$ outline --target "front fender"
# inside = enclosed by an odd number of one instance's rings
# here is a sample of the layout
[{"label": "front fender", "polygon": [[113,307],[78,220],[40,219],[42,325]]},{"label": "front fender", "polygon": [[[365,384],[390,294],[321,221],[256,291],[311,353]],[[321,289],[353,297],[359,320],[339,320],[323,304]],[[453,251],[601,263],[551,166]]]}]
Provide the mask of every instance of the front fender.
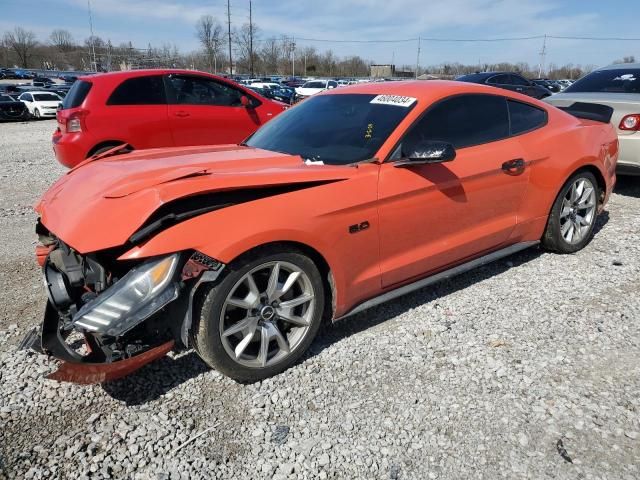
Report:
[{"label": "front fender", "polygon": [[[278,242],[295,242],[314,250],[323,257],[331,270],[336,288],[336,316],[357,303],[378,293],[381,289],[379,263],[377,193],[378,165],[366,164],[353,169],[350,180],[333,182],[280,195],[269,196],[258,200],[234,205],[197,216],[167,228],[123,254],[119,260],[137,259],[187,250],[197,250],[227,265],[244,253],[262,245]],[[355,232],[352,227],[368,221],[369,228]]]}]

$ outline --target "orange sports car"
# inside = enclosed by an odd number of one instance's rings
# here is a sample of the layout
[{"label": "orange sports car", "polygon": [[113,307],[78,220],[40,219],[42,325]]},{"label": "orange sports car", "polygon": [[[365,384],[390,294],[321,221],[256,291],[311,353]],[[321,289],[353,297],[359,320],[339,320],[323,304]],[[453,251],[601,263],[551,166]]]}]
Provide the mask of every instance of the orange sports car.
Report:
[{"label": "orange sports car", "polygon": [[405,293],[535,245],[560,253],[577,252],[590,241],[596,219],[614,188],[618,143],[607,106],[576,104],[563,110],[519,94],[482,85],[440,81],[362,84],[319,94],[281,114],[239,145],[153,149],[86,160],[55,183],[37,205],[38,258],[43,268],[48,299],[42,326],[34,328],[24,343],[63,361],[51,378],[81,382],[101,382],[123,376],[174,349],[194,348],[206,363],[238,381],[252,381],[274,375],[292,365],[309,347],[324,320],[338,320]]}]

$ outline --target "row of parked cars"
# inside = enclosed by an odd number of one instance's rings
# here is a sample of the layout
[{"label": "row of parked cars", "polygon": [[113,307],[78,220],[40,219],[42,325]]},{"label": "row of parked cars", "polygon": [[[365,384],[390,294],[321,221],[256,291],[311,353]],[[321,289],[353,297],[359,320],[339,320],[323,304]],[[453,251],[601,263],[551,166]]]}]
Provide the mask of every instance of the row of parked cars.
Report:
[{"label": "row of parked cars", "polygon": [[[124,144],[133,149],[174,146],[237,143],[243,140],[260,126],[296,102],[321,92],[349,85],[335,80],[310,80],[295,88],[279,82],[301,81],[301,79],[264,78],[244,80],[240,83],[206,73],[181,70],[141,70],[80,77],[72,86],[43,81],[46,86],[12,86],[14,92],[0,92],[0,118],[19,119],[56,116],[57,109],[58,126],[53,137],[54,148],[59,162],[71,167],[90,157]],[[553,95],[548,88],[512,72],[482,72],[459,77],[457,81],[484,84],[527,95],[561,107],[567,107],[577,102],[584,105],[591,103],[606,104],[615,110],[611,120],[617,129],[621,144],[620,170],[634,171],[640,160],[640,64],[613,65],[597,70]]]}]

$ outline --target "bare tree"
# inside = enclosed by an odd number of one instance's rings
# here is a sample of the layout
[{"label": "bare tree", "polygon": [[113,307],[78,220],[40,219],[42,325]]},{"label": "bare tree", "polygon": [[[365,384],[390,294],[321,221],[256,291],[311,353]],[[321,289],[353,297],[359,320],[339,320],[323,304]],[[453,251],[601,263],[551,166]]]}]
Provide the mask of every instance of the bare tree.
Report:
[{"label": "bare tree", "polygon": [[15,27],[13,31],[5,33],[4,40],[6,45],[14,51],[18,57],[20,63],[23,68],[29,68],[29,61],[33,54],[33,50],[37,45],[37,41],[33,32],[25,30],[20,27]]},{"label": "bare tree", "polygon": [[633,56],[626,56],[621,59],[617,60],[616,60],[612,63],[616,64],[620,64],[635,63],[635,56],[631,55]]},{"label": "bare tree", "polygon": [[221,44],[222,27],[212,15],[203,15],[196,24],[196,36],[200,42],[207,56],[209,64],[209,69],[215,72],[217,71],[217,57]]},{"label": "bare tree", "polygon": [[251,25],[247,23],[242,26],[234,35],[237,50],[240,58],[237,61],[240,68],[253,75],[253,66],[258,63],[258,56],[257,51],[252,47],[256,44],[259,28],[255,24]]},{"label": "bare tree", "polygon": [[56,47],[59,51],[63,53],[67,53],[71,51],[76,48],[74,40],[70,32],[66,30],[62,29],[56,29],[51,32],[50,38],[51,44]]},{"label": "bare tree", "polygon": [[280,44],[275,37],[270,37],[265,40],[259,54],[262,60],[265,73],[271,74],[278,73],[278,63],[282,53]]}]

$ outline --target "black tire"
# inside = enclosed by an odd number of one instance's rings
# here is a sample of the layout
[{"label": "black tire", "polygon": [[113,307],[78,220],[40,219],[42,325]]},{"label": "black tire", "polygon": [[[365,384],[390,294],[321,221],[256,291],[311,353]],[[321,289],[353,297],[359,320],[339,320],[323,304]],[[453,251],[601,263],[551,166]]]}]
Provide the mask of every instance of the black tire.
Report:
[{"label": "black tire", "polygon": [[[268,247],[249,254],[227,266],[225,276],[213,285],[203,287],[203,292],[199,295],[194,309],[191,339],[198,355],[211,367],[240,382],[254,382],[273,376],[285,370],[295,363],[306,351],[314,339],[322,322],[324,307],[324,288],[320,273],[313,261],[302,253],[294,250],[274,247]],[[227,351],[222,342],[220,325],[223,306],[232,289],[246,274],[261,265],[270,262],[289,262],[306,274],[312,285],[315,299],[308,329],[296,347],[284,358],[277,363],[263,367],[250,367],[237,362]]]},{"label": "black tire", "polygon": [[[555,200],[548,219],[545,231],[541,240],[542,245],[546,250],[563,254],[568,254],[576,252],[580,250],[586,246],[592,238],[597,216],[597,209],[600,198],[600,192],[596,178],[590,171],[580,171],[573,175],[563,186]],[[561,229],[561,211],[565,197],[569,192],[572,187],[579,179],[584,179],[589,181],[594,188],[595,196],[596,210],[594,214],[588,230],[582,239],[576,243],[571,243],[566,240],[562,234]]]}]

